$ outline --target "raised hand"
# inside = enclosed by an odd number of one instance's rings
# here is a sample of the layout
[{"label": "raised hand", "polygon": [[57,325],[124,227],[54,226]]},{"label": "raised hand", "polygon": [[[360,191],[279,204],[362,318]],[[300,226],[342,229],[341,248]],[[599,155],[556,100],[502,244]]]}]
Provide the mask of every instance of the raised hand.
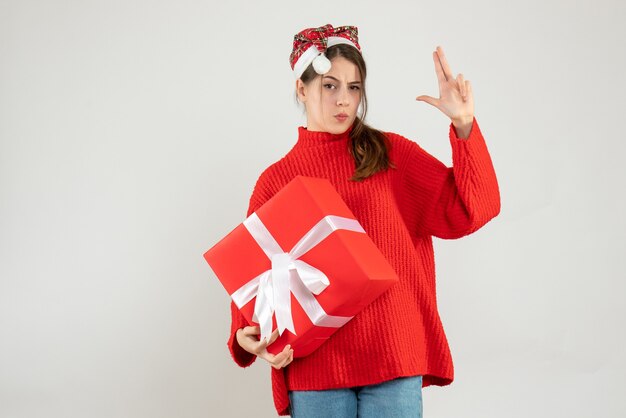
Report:
[{"label": "raised hand", "polygon": [[464,124],[472,121],[474,116],[474,105],[473,101],[472,88],[469,80],[465,80],[460,72],[455,79],[441,47],[437,46],[436,50],[432,53],[439,85],[439,99],[426,95],[420,95],[415,99],[433,105],[449,117],[456,124]]}]

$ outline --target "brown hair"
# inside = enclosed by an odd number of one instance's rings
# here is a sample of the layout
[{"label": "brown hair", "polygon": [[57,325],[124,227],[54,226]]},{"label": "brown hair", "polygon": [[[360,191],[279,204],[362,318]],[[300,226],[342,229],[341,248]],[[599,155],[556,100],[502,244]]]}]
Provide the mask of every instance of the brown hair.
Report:
[{"label": "brown hair", "polygon": [[[350,135],[351,143],[350,152],[355,161],[356,170],[350,180],[361,181],[381,170],[397,167],[389,159],[388,149],[392,146],[383,132],[368,125],[364,122],[367,110],[367,101],[365,88],[366,66],[361,53],[351,45],[343,44],[336,44],[326,49],[325,54],[329,61],[338,56],[343,57],[357,66],[361,79],[361,95],[362,117],[356,116]],[[320,76],[310,64],[299,78],[306,84]],[[297,92],[296,93],[296,101],[298,101]]]}]

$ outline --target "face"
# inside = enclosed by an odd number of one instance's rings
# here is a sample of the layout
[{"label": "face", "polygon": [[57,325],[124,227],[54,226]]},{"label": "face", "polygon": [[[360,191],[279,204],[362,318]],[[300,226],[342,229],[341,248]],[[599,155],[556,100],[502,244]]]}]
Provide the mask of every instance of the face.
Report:
[{"label": "face", "polygon": [[[300,79],[296,80],[296,84],[299,100],[305,104],[307,115],[307,129],[311,131],[319,131],[337,134],[345,132],[350,125],[354,122],[361,99],[362,84],[357,66],[343,57],[338,56],[331,60],[331,68],[329,72],[312,80],[307,87]],[[343,114],[347,116],[338,117]]]}]

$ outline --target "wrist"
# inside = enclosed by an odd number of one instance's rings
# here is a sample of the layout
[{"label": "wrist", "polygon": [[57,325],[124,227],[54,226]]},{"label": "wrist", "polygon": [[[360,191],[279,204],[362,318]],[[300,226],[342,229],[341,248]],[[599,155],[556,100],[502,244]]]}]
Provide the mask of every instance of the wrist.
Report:
[{"label": "wrist", "polygon": [[452,124],[456,127],[461,127],[469,125],[473,124],[472,123],[474,118],[473,115],[471,116],[464,116],[455,118],[451,118],[451,120]]},{"label": "wrist", "polygon": [[454,128],[456,136],[460,139],[467,139],[471,131],[472,126],[474,117],[473,116],[469,117],[467,116],[458,118],[452,119],[452,124]]}]

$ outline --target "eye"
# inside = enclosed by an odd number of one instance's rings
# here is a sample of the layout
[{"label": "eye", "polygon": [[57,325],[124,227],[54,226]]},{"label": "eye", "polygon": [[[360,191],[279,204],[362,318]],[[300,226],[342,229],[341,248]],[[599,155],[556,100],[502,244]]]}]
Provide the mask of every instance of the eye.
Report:
[{"label": "eye", "polygon": [[352,86],[354,90],[360,90],[360,87],[358,86]]},{"label": "eye", "polygon": [[324,87],[328,87],[329,86],[334,87],[334,85],[330,84],[324,84]]}]

